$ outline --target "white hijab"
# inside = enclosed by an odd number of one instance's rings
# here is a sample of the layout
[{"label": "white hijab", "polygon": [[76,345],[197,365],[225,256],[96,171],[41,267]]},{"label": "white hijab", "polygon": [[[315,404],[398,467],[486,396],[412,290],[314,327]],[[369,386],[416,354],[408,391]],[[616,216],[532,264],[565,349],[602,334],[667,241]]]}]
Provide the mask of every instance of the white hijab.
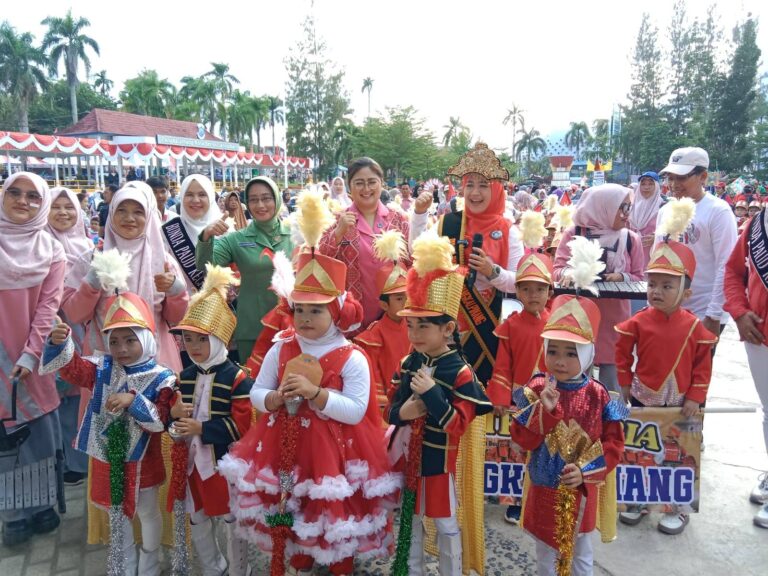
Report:
[{"label": "white hijab", "polygon": [[204,370],[208,370],[212,367],[221,364],[226,361],[228,354],[228,350],[226,344],[221,339],[211,334],[209,336],[210,352],[207,360],[198,364],[197,365]]},{"label": "white hijab", "polygon": [[639,231],[643,229],[652,222],[655,222],[661,205],[661,189],[659,183],[654,181],[655,191],[649,198],[645,198],[639,190],[639,183],[634,192],[634,196],[629,218],[630,225],[634,230]]},{"label": "white hijab", "polygon": [[[591,343],[582,344],[574,343],[578,356],[582,373],[586,373],[592,365],[595,357],[595,346]],[[545,338],[544,341],[544,351],[546,356],[549,340],[550,339]],[[582,377],[580,376],[576,378]]]},{"label": "white hijab", "polygon": [[[198,237],[202,231],[210,225],[222,218],[222,213],[216,201],[215,195],[214,186],[209,178],[201,174],[191,174],[184,179],[181,184],[179,198],[179,212],[183,225],[194,245],[198,243]],[[185,211],[184,197],[192,182],[197,182],[207,194],[209,202],[209,208],[206,214],[200,219],[194,219]]]},{"label": "white hijab", "polygon": [[[139,340],[142,347],[142,355],[137,361],[127,365],[128,367],[140,365],[155,357],[157,353],[157,347],[156,340],[152,332],[145,328],[135,327],[131,327],[131,329]],[[110,331],[104,333],[105,345],[108,347]]]}]

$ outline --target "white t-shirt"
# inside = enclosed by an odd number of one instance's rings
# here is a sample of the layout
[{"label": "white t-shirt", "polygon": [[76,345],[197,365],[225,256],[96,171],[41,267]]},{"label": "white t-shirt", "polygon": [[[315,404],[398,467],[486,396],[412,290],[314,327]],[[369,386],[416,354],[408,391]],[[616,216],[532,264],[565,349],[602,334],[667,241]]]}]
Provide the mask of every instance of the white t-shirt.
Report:
[{"label": "white t-shirt", "polygon": [[[695,215],[681,241],[692,249],[696,260],[696,268],[691,287],[693,296],[682,305],[702,320],[706,317],[720,319],[721,324],[728,322],[729,315],[723,311],[724,296],[723,285],[725,266],[737,241],[738,235],[735,217],[729,205],[724,201],[706,192],[702,199],[696,203]],[[668,205],[664,205],[660,210],[657,217],[657,226],[656,243],[663,239],[659,232],[659,224]]]}]

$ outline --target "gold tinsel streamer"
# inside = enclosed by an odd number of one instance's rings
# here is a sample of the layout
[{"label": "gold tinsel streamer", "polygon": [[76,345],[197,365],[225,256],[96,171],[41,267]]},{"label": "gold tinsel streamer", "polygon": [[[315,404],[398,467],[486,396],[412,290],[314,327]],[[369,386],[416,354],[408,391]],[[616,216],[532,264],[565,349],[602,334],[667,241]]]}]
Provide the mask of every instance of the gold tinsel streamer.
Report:
[{"label": "gold tinsel streamer", "polygon": [[557,561],[557,576],[570,576],[574,550],[576,515],[576,509],[577,491],[560,484],[557,489],[555,509],[555,540],[559,553]]}]

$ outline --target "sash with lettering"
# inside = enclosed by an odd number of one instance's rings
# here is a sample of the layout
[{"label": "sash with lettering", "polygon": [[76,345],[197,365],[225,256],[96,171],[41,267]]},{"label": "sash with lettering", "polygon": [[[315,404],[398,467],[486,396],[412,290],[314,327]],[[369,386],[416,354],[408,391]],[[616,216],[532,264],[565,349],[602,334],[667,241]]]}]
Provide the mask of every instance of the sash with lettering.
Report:
[{"label": "sash with lettering", "polygon": [[[494,289],[491,301],[487,302],[479,292],[476,286],[468,290],[465,283],[462,293],[460,307],[460,315],[464,317],[464,327],[468,331],[462,337],[462,347],[464,355],[472,366],[479,380],[485,385],[491,378],[498,346],[498,339],[493,332],[499,322],[503,297],[502,293]],[[446,213],[440,221],[438,233],[450,238],[456,249],[456,260],[459,265],[465,265],[464,253],[470,242],[465,237],[465,225],[463,212]]]},{"label": "sash with lettering", "polygon": [[201,271],[196,267],[195,260],[195,246],[184,227],[180,218],[175,218],[162,225],[162,229],[171,251],[194,287],[198,290],[201,288],[205,278],[205,272]]},{"label": "sash with lettering", "polygon": [[765,288],[768,289],[768,237],[765,226],[765,210],[762,210],[759,214],[752,218],[749,228],[748,249],[749,247],[749,257]]}]

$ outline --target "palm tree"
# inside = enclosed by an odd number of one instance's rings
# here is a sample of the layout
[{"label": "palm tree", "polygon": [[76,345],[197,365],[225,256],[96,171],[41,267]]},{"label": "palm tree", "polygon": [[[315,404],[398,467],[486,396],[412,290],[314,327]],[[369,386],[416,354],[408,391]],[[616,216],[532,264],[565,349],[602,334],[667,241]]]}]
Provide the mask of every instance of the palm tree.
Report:
[{"label": "palm tree", "polygon": [[577,159],[580,159],[580,151],[583,146],[588,143],[591,136],[586,122],[571,122],[569,131],[565,134],[565,144],[568,146],[576,149],[576,155]]},{"label": "palm tree", "polygon": [[269,123],[272,133],[272,148],[274,154],[275,146],[275,127],[276,123],[284,124],[283,100],[276,96],[265,96],[269,113]]},{"label": "palm tree", "polygon": [[212,81],[208,79],[189,76],[185,76],[181,80],[182,87],[179,92],[180,97],[193,104],[197,110],[197,121],[209,124],[209,131],[212,132],[216,117],[218,104],[214,85]]},{"label": "palm tree", "polygon": [[241,92],[235,89],[231,97],[231,102],[227,119],[228,125],[228,132],[232,141],[240,141],[246,138],[250,139],[254,126],[255,116],[252,104],[253,99],[249,91]]},{"label": "palm tree", "polygon": [[251,106],[254,118],[253,129],[256,133],[257,150],[261,151],[260,131],[269,123],[270,118],[269,103],[266,97],[253,97],[251,100]]},{"label": "palm tree", "polygon": [[102,96],[107,96],[110,91],[114,86],[114,82],[108,78],[106,70],[102,70],[95,75],[93,84],[94,88],[98,89]]},{"label": "palm tree", "polygon": [[[239,84],[239,80],[229,72],[229,65],[224,63],[218,63],[212,62],[213,69],[204,74],[202,78],[211,80],[214,88],[214,92],[218,99],[217,111],[221,120],[221,131],[222,135],[226,140],[226,115],[227,111],[226,104],[233,90],[233,84]],[[215,114],[211,120],[210,132],[212,133],[216,118]]]},{"label": "palm tree", "polygon": [[443,126],[446,131],[442,139],[442,142],[445,147],[451,146],[450,145],[459,134],[465,128],[461,122],[459,117],[449,117],[449,124]]},{"label": "palm tree", "polygon": [[119,94],[123,111],[158,117],[171,117],[173,104],[176,100],[176,89],[167,79],[160,79],[156,70],[143,70],[137,77],[126,80],[124,88]]},{"label": "palm tree", "polygon": [[511,149],[514,153],[516,143],[517,129],[517,123],[520,122],[522,128],[524,124],[523,110],[513,103],[513,107],[507,110],[507,114],[503,120],[503,124],[506,125],[510,123],[512,124],[512,145]]},{"label": "palm tree", "polygon": [[52,76],[57,76],[59,61],[64,60],[67,82],[69,87],[72,122],[76,123],[78,119],[77,96],[77,87],[79,82],[77,76],[78,68],[81,60],[88,75],[90,71],[90,61],[86,52],[86,48],[91,48],[98,56],[100,52],[98,42],[81,32],[90,25],[89,19],[81,17],[74,19],[70,9],[64,18],[56,17],[47,17],[40,23],[49,26],[42,43],[42,49],[48,52]]},{"label": "palm tree", "polygon": [[48,82],[44,68],[48,62],[43,50],[33,45],[34,36],[27,32],[18,35],[15,29],[7,22],[3,22],[0,26],[0,87],[12,97],[18,110],[19,130],[23,132],[29,132],[29,122],[28,113],[31,102],[39,92],[47,88]]},{"label": "palm tree", "polygon": [[366,77],[363,81],[362,90],[361,88],[361,93],[364,93],[367,89],[368,93],[368,118],[371,114],[371,92],[374,80],[370,77]]},{"label": "palm tree", "polygon": [[532,128],[528,131],[521,130],[523,135],[516,144],[515,157],[519,162],[525,152],[526,155],[526,163],[530,168],[531,158],[534,155],[544,153],[546,150],[546,143],[536,128]]}]

